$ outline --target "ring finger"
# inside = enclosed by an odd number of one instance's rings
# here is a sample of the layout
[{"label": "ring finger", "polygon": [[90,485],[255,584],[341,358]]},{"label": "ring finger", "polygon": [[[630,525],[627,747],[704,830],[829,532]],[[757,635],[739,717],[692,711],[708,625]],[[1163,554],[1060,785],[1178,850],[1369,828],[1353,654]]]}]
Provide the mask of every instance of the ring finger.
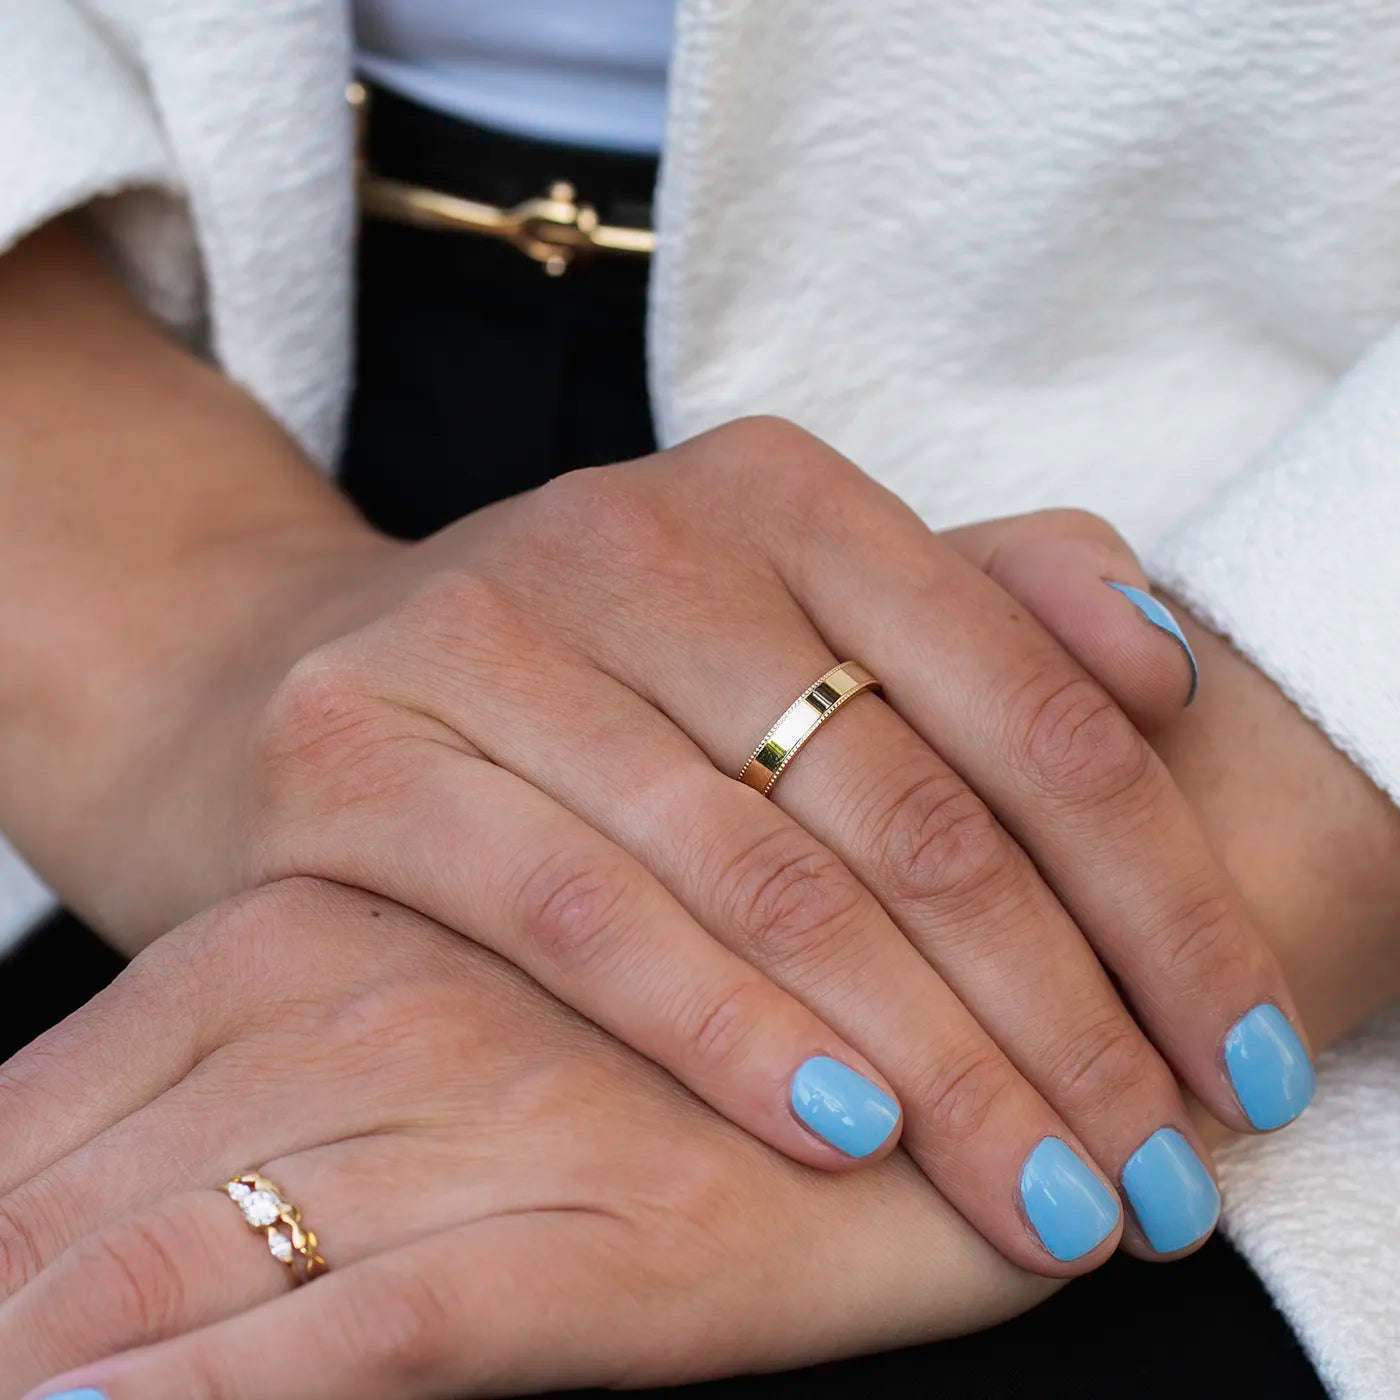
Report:
[{"label": "ring finger", "polygon": [[[105,1217],[75,1239],[26,1287],[0,1307],[0,1354],[6,1361],[4,1394],[19,1393],[67,1370],[134,1347],[176,1336],[238,1314],[287,1292],[297,1282],[292,1266],[273,1256],[265,1231],[252,1229],[220,1181],[211,1178],[208,1186],[169,1193],[152,1190],[125,1214]],[[420,1192],[389,1200],[382,1184],[393,1175],[377,1168],[369,1146],[376,1139],[362,1139],[270,1161],[261,1171],[287,1202],[305,1210],[303,1228],[316,1234],[316,1250],[337,1268],[461,1220],[450,1194]],[[365,1210],[362,1202],[372,1195],[380,1208]],[[430,1220],[421,1214],[431,1201],[435,1214]]]}]

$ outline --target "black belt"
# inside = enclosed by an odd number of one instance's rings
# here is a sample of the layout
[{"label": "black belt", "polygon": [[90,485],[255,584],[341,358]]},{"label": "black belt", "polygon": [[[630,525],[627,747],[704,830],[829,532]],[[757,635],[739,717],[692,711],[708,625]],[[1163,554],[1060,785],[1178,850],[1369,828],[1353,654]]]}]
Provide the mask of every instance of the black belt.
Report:
[{"label": "black belt", "polygon": [[384,90],[353,83],[348,94],[359,115],[359,188],[362,211],[368,216],[422,227],[496,239],[513,246],[553,277],[598,258],[645,260],[655,248],[651,209],[658,163],[655,157],[597,150],[500,133],[429,109]]}]

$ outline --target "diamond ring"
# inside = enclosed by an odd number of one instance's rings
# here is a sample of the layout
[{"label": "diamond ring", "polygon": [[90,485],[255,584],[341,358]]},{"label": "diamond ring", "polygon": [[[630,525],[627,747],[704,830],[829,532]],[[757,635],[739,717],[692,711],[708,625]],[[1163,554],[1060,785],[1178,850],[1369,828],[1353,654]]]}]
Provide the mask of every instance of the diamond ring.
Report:
[{"label": "diamond ring", "polygon": [[239,1207],[248,1226],[265,1237],[270,1253],[290,1270],[296,1284],[305,1283],[327,1271],[326,1260],[319,1254],[316,1234],[303,1227],[299,1210],[285,1199],[280,1188],[256,1173],[246,1173],[229,1181],[225,1188],[227,1195]]}]

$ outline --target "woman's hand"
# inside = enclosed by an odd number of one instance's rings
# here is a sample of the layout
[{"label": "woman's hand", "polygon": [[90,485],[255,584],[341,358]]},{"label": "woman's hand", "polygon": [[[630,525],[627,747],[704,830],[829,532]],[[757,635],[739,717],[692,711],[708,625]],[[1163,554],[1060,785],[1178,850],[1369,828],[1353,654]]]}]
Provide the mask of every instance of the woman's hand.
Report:
[{"label": "woman's hand", "polygon": [[[793,427],[763,421],[733,425],[646,461],[574,475],[471,516],[421,546],[394,545],[352,522],[338,502],[318,516],[305,477],[286,523],[260,499],[256,528],[210,521],[216,540],[173,554],[165,585],[141,592],[151,611],[177,606],[175,577],[200,590],[180,623],[152,629],[138,608],[126,626],[149,631],[147,662],[98,667],[112,698],[68,739],[40,738],[5,768],[25,796],[10,826],[73,904],[105,928],[156,930],[242,888],[294,875],[319,876],[379,892],[490,946],[761,1138],[805,1163],[835,1170],[889,1151],[899,1137],[933,1182],[1012,1261],[1059,1276],[1095,1266],[1120,1238],[1116,1181],[1164,1226],[1129,1247],[1168,1256],[1199,1241],[1213,1224],[1215,1196],[1173,1072],[1231,1127],[1277,1127],[1299,1109],[1309,1072],[1280,975],[1165,771],[1110,694],[1005,590],[841,457]],[[879,675],[886,696],[860,695],[801,752],[768,802],[731,776],[799,688],[847,656]],[[1189,678],[1176,646],[1093,575],[1093,591],[1166,655],[1167,695],[1184,696]],[[214,387],[165,357],[160,371],[197,401]],[[81,754],[58,776],[32,756]],[[235,477],[216,500],[238,521]],[[207,414],[240,417],[221,397]]]},{"label": "woman's hand", "polygon": [[[0,335],[24,340],[14,384],[0,385],[0,461],[18,461],[16,568],[66,633],[57,647],[32,617],[3,615],[17,665],[0,678],[0,793],[23,795],[0,814],[60,890],[103,928],[153,931],[251,884],[307,873],[381,892],[494,948],[753,1132],[803,1163],[837,1169],[891,1150],[906,1106],[905,1146],[933,1181],[1013,1261],[1059,1275],[1099,1263],[1119,1236],[1113,1180],[1166,1227],[1132,1246],[1170,1255],[1200,1238],[1213,1221],[1214,1197],[1172,1070],[1229,1125],[1275,1127],[1299,1109],[1310,1075],[1278,971],[1166,773],[1112,697],[1051,635],[994,579],[1011,554],[975,565],[829,448],[779,422],[738,423],[645,461],[576,475],[469,517],[422,546],[397,546],[363,529],[231,387],[160,340],[96,275],[56,247],[0,259]],[[858,657],[884,681],[886,699],[860,695],[797,757],[769,803],[731,777],[798,689],[843,657]],[[42,408],[55,368],[71,398],[120,407],[120,424],[87,474],[59,407]],[[1168,696],[1186,693],[1183,656],[1103,581],[1142,583],[1130,555],[1083,585],[1166,657]],[[172,422],[199,447],[179,475],[158,465]],[[106,493],[122,466],[142,493],[134,508]],[[204,508],[156,528],[163,506],[190,498]],[[86,550],[62,552],[79,519],[93,523]],[[16,681],[38,670],[52,704]],[[61,336],[48,299],[66,286]]]},{"label": "woman's hand", "polygon": [[[469,517],[425,544],[362,553],[303,605],[277,684],[237,688],[226,779],[164,808],[186,824],[194,801],[212,802],[219,828],[166,833],[207,870],[208,896],[305,873],[376,891],[477,939],[674,1075],[724,1114],[799,1161],[832,1169],[889,1151],[899,1135],[931,1181],[1015,1263],[1061,1276],[1099,1263],[1119,1238],[1114,1183],[1148,1142],[1139,1209],[1161,1226],[1137,1248],[1168,1255],[1197,1243],[1213,1224],[1216,1199],[1172,1070],[1228,1125],[1276,1128],[1300,1108],[1306,1057],[1277,1009],[1290,1006],[1280,975],[1162,766],[1109,694],[1004,590],[834,452],[785,424],[740,423],[643,462],[577,474]],[[792,763],[772,803],[732,780],[759,735],[806,681],[855,654],[884,681],[886,698],[858,698]],[[1190,679],[1181,649],[1091,574],[1101,605],[1166,655],[1168,705],[1178,706]],[[1227,1045],[1266,1015],[1278,1019],[1283,1048],[1249,1081]],[[1119,978],[1143,1028],[1120,1002],[1104,966]]]},{"label": "woman's hand", "polygon": [[[1042,1299],[1054,1285],[1012,1268],[932,1191],[901,1152],[861,1174],[827,1175],[794,1168],[706,1110],[661,1073],[567,1011],[502,962],[416,916],[359,892],[295,880],[244,896],[156,944],[107,992],[0,1070],[0,1400],[94,1384],[115,1400],[335,1400],[523,1390],[594,1382],[644,1384],[803,1362],[984,1327]],[[1305,998],[1308,1025],[1325,1045],[1400,993],[1393,913],[1400,905],[1400,813],[1258,673],[1184,616],[1183,624],[1213,683],[1161,749]],[[259,1165],[306,1211],[334,1271],[297,1294],[216,1185]]]},{"label": "woman's hand", "polygon": [[[89,1386],[113,1400],[363,1400],[528,1392],[557,1386],[654,1384],[787,1365],[979,1328],[1023,1310],[1054,1286],[1010,1267],[897,1155],[868,1172],[838,1177],[797,1168],[705,1109],[662,1073],[578,1018],[494,956],[383,899],[301,880],[243,896],[159,941],[100,997],[0,1069],[0,1400]],[[221,1187],[246,1170],[261,1170],[303,1210],[332,1271],[298,1291]]]}]

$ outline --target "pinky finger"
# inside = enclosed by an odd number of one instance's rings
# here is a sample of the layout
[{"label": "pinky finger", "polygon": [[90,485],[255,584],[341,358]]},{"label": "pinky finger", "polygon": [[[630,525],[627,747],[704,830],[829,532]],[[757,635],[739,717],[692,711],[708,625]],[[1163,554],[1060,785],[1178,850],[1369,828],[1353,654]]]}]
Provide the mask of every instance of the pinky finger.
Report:
[{"label": "pinky finger", "polygon": [[622,1355],[621,1346],[646,1347],[673,1329],[627,1313],[647,1306],[636,1288],[599,1286],[617,1270],[616,1240],[603,1237],[598,1218],[573,1212],[544,1212],[483,1221],[364,1260],[228,1320],[70,1372],[31,1392],[24,1400],[393,1400],[523,1394],[583,1385],[616,1384],[655,1367],[646,1357]]},{"label": "pinky finger", "polygon": [[1187,638],[1168,608],[1153,596],[1139,561],[1125,541],[1105,522],[1083,512],[1053,510],[971,525],[947,532],[942,539],[984,571],[1031,612],[1104,687],[1143,733],[1151,734],[1172,723],[1194,696],[1198,681],[1197,663]]}]

